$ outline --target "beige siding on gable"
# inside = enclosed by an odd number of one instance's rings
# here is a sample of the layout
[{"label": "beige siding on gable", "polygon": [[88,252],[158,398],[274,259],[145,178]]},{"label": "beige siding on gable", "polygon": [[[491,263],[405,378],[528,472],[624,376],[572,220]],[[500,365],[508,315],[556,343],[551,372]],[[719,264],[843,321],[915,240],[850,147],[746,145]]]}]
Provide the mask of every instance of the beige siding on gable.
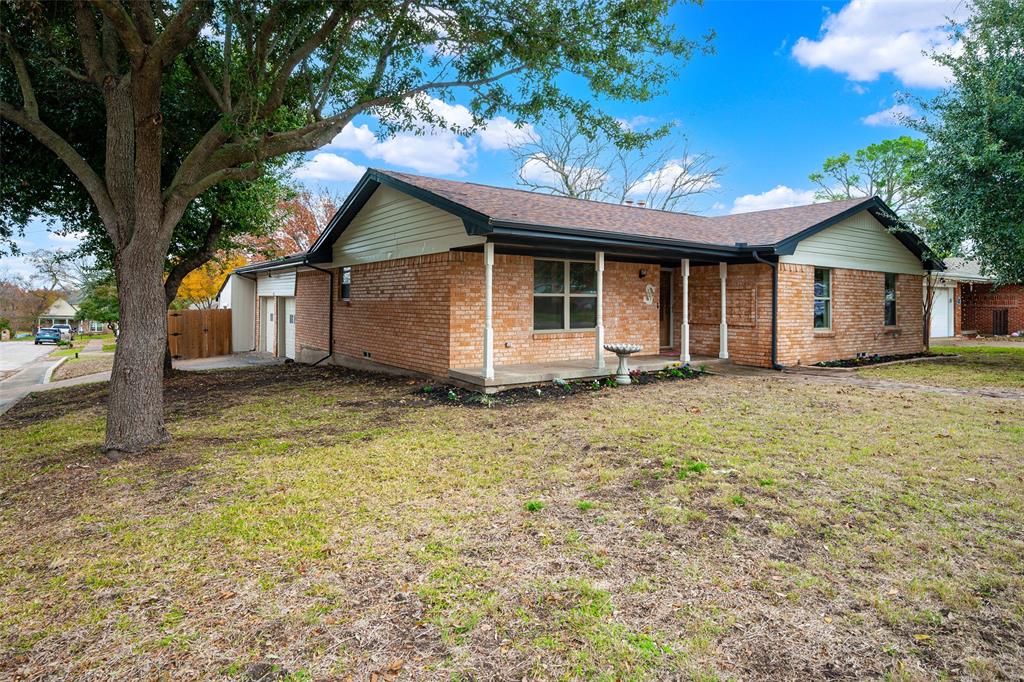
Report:
[{"label": "beige siding on gable", "polygon": [[445,252],[451,249],[484,243],[484,237],[467,235],[461,218],[386,186],[380,186],[374,193],[338,239],[333,248],[333,266],[375,262]]},{"label": "beige siding on gable", "polygon": [[794,254],[780,257],[780,262],[834,268],[840,268],[910,274],[923,274],[923,267],[915,255],[910,251],[867,211],[862,212],[806,238],[798,244]]}]

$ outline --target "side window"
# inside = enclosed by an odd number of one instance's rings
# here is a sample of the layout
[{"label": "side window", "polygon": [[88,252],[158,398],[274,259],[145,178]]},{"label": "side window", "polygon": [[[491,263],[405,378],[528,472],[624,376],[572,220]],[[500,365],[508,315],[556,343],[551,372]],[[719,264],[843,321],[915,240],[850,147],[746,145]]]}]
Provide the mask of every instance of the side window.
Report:
[{"label": "side window", "polygon": [[340,277],[338,295],[340,300],[345,301],[350,301],[351,275],[351,267],[345,266],[340,269]]},{"label": "side window", "polygon": [[814,329],[831,330],[831,269],[815,268],[814,275],[813,325]]},{"label": "side window", "polygon": [[884,324],[887,326],[895,326],[897,323],[896,310],[896,288],[897,274],[886,273],[884,277],[885,278],[884,291]]}]

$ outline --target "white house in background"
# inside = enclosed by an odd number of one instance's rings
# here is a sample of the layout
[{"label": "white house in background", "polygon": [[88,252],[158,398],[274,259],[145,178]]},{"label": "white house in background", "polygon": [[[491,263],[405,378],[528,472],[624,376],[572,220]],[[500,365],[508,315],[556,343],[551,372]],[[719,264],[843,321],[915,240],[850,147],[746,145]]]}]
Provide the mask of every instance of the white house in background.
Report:
[{"label": "white house in background", "polygon": [[37,320],[37,327],[51,327],[56,324],[68,324],[77,334],[102,333],[108,330],[106,323],[86,320],[77,320],[78,310],[77,304],[82,300],[83,295],[80,291],[65,297],[58,297]]},{"label": "white house in background", "polygon": [[934,284],[934,295],[931,312],[930,331],[930,339],[939,339],[958,336],[962,333],[963,317],[963,290],[976,284],[992,284],[994,278],[981,274],[979,262],[963,259],[949,259],[945,261],[946,269],[939,274]]}]

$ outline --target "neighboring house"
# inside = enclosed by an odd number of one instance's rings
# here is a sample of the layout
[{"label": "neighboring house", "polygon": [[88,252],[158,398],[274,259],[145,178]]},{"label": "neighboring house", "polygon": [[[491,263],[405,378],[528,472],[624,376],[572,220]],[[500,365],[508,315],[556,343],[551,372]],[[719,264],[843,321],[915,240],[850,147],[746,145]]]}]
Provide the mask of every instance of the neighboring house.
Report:
[{"label": "neighboring house", "polygon": [[955,331],[955,335],[972,332],[988,335],[1004,335],[1024,330],[1024,288],[1021,284],[995,285],[995,278],[981,274],[980,267],[976,261],[951,259],[946,262],[947,270],[943,274],[943,278],[956,283],[960,322]]},{"label": "neighboring house", "polygon": [[[992,278],[982,275],[977,262],[961,259],[946,259],[943,272],[933,274],[932,285],[932,301],[929,328],[930,340],[961,336],[963,330],[970,330],[971,326],[965,326],[963,311],[964,293],[973,289],[975,284],[993,282]],[[924,300],[927,300],[928,292],[926,287]]]},{"label": "neighboring house", "polygon": [[869,354],[913,353],[923,350],[923,280],[927,269],[941,270],[944,265],[927,260],[925,245],[908,230],[892,231],[896,216],[876,197],[717,217],[707,217],[574,199],[386,171],[369,170],[308,252],[240,268],[231,276],[234,350],[264,350],[305,362],[319,361],[427,375],[488,390],[552,377],[600,376],[614,370],[614,358],[602,349],[604,343],[637,343],[643,347],[638,363],[648,368],[675,362],[729,357],[734,363],[766,367],[805,364]]},{"label": "neighboring house", "polygon": [[58,297],[37,320],[37,327],[51,327],[56,324],[68,324],[79,334],[102,333],[108,331],[107,323],[76,319],[78,314],[77,304],[82,300],[83,294],[78,292],[70,294],[66,297]]}]

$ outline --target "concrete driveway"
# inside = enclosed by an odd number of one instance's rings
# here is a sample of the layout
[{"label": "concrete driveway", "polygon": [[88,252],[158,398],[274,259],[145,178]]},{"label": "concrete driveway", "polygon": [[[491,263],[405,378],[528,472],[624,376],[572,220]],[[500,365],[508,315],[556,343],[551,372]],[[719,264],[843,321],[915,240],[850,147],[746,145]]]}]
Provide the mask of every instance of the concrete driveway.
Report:
[{"label": "concrete driveway", "polygon": [[56,349],[55,345],[36,345],[31,341],[0,342],[0,375],[14,371],[18,371],[38,358],[43,356]]}]

